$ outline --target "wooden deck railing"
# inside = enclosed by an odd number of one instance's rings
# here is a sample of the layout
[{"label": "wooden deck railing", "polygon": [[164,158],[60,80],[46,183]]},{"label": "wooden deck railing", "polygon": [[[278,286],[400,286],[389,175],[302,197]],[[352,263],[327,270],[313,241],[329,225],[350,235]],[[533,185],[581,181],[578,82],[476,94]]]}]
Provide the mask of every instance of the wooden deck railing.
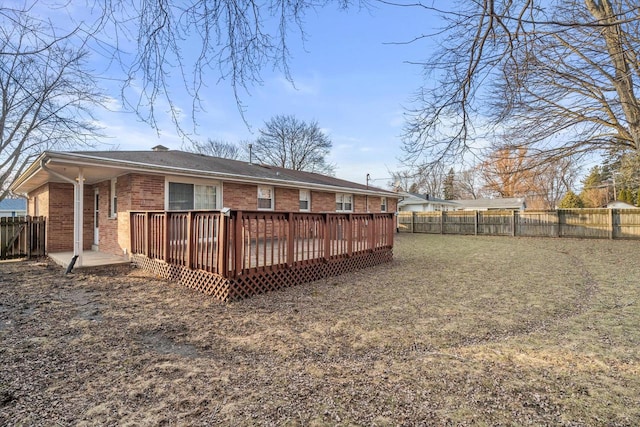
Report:
[{"label": "wooden deck railing", "polygon": [[167,263],[217,274],[227,278],[236,278],[242,275],[262,271],[274,271],[296,265],[320,263],[392,247],[395,222],[394,213],[370,214],[303,213],[293,212],[232,211],[225,213],[218,211],[149,211],[131,213],[131,250],[133,254],[141,254],[153,259],[163,260]]}]

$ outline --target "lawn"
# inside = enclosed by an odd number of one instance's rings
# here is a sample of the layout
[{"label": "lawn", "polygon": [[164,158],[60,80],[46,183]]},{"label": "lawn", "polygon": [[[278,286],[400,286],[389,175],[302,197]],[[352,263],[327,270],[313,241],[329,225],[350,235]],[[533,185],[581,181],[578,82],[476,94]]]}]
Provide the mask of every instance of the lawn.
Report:
[{"label": "lawn", "polygon": [[0,425],[369,425],[534,425],[607,426],[640,424],[640,322],[638,242],[624,241],[423,235],[398,235],[392,263],[224,305],[191,290],[150,277],[140,270],[108,270],[64,276],[63,271],[44,262],[1,263],[0,271]]}]

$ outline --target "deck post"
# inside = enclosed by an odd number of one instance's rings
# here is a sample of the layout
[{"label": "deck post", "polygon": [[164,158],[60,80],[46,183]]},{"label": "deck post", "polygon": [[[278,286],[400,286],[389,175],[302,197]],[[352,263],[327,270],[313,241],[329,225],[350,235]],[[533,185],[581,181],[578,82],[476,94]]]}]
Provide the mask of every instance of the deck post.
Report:
[{"label": "deck post", "polygon": [[193,240],[193,236],[194,234],[192,229],[193,227],[193,219],[194,211],[189,211],[187,217],[187,244],[185,256],[185,264],[188,269],[192,269],[192,264]]},{"label": "deck post", "polygon": [[374,215],[376,214],[370,213],[369,224],[367,228],[368,236],[368,248],[370,252],[374,252],[373,251],[375,247],[375,243],[378,239],[378,224]]},{"label": "deck post", "polygon": [[325,261],[329,261],[331,254],[331,249],[330,228],[329,226],[330,218],[328,213],[322,214],[323,220],[324,254]]},{"label": "deck post", "polygon": [[225,278],[229,276],[229,254],[227,238],[228,218],[226,215],[221,212],[218,218],[217,243],[217,269],[218,273]]},{"label": "deck post", "polygon": [[351,213],[347,215],[347,221],[346,234],[345,232],[347,239],[347,251],[348,257],[352,257],[353,253],[353,213],[352,215]]},{"label": "deck post", "polygon": [[235,211],[235,220],[233,232],[234,260],[234,270],[233,277],[238,277],[242,270],[243,261],[242,256],[242,250],[244,245],[243,236],[243,215],[242,211]]},{"label": "deck post", "polygon": [[295,230],[294,227],[293,212],[287,212],[286,216],[288,225],[287,236],[287,264],[290,268],[294,263],[294,238],[295,238],[294,234]]},{"label": "deck post", "polygon": [[170,216],[169,211],[165,211],[163,217],[163,231],[162,235],[163,243],[163,258],[166,263],[169,263],[170,253],[170,229],[169,231],[170,224],[170,220],[169,222]]},{"label": "deck post", "polygon": [[143,248],[145,256],[149,257],[150,253],[151,242],[150,242],[152,234],[151,231],[151,211],[146,211],[144,219],[145,222],[144,227],[144,248]]}]

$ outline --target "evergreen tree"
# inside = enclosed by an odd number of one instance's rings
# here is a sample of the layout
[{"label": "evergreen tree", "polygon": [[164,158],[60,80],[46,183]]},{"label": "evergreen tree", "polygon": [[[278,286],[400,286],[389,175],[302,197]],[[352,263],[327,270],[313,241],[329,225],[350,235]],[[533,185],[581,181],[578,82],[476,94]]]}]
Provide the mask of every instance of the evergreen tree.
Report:
[{"label": "evergreen tree", "polygon": [[633,204],[634,200],[633,193],[630,189],[626,188],[624,188],[620,191],[619,195],[618,200],[626,203]]},{"label": "evergreen tree", "polygon": [[455,192],[455,171],[451,167],[443,183],[443,191],[445,200],[453,200],[457,198]]},{"label": "evergreen tree", "polygon": [[583,188],[579,196],[583,203],[584,207],[596,208],[601,206],[609,201],[608,188],[608,183],[606,181],[605,175],[600,166],[596,165],[591,170],[589,174],[582,182],[583,184]]},{"label": "evergreen tree", "polygon": [[573,192],[574,191],[569,190],[560,202],[558,207],[561,209],[578,208],[584,208],[584,203],[580,197]]}]

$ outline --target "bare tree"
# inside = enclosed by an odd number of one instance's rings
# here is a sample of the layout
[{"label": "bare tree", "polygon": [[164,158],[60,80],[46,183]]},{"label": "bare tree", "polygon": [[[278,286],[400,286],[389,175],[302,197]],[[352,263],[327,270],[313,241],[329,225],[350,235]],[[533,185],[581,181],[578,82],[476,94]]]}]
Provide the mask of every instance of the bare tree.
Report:
[{"label": "bare tree", "polygon": [[501,148],[491,153],[483,163],[481,167],[482,174],[485,184],[485,190],[495,195],[502,197],[519,197],[524,196],[533,190],[533,178],[535,174],[532,170],[527,152],[524,148],[514,149]]},{"label": "bare tree", "polygon": [[32,20],[22,14],[3,10],[3,18],[10,15],[11,19],[4,19],[0,31],[0,200],[6,197],[9,191],[8,187],[15,177],[24,171],[33,158],[45,150],[68,148],[89,143],[98,135],[98,129],[93,123],[91,109],[103,99],[91,74],[87,71],[85,62],[87,53],[85,49],[71,47],[65,38],[43,38],[42,34],[55,33],[53,27],[45,27],[44,23]]},{"label": "bare tree", "polygon": [[529,156],[526,148],[509,149],[503,148],[492,153],[482,165],[482,173],[485,183],[484,189],[491,193],[503,197],[527,197],[527,208],[538,209],[554,209],[565,194],[572,189],[578,170],[576,163],[571,157],[554,159],[541,164],[533,157]]},{"label": "bare tree", "polygon": [[238,160],[243,157],[243,152],[241,146],[229,142],[211,139],[210,138],[205,142],[200,142],[194,141],[187,149],[187,151],[203,154],[216,157]]},{"label": "bare tree", "polygon": [[[416,96],[417,105],[407,128],[404,150],[407,156],[414,159],[427,155],[436,160],[459,155],[482,144],[475,144],[474,138],[501,136],[498,140],[517,147],[526,147],[529,155],[540,162],[618,147],[640,150],[640,103],[636,95],[640,73],[640,7],[636,0],[560,0],[556,2],[541,2],[533,0],[493,0],[480,2],[460,1],[441,13],[448,24],[442,31],[448,36],[441,43],[442,49],[423,66],[437,84],[422,89]],[[435,10],[418,2],[419,7]],[[498,143],[492,149],[505,147]]]},{"label": "bare tree", "polygon": [[[247,0],[180,0],[142,1],[139,8],[124,0],[92,1],[93,13],[100,18],[90,26],[101,49],[111,55],[124,72],[123,100],[135,110],[143,120],[157,126],[155,105],[159,99],[167,101],[176,126],[186,137],[181,124],[184,106],[175,105],[170,88],[180,83],[192,98],[192,117],[195,125],[197,121],[197,114],[203,110],[200,95],[203,88],[212,80],[224,81],[232,87],[240,113],[244,116],[243,96],[247,95],[253,86],[262,84],[262,72],[264,68],[278,69],[293,84],[289,68],[290,53],[289,46],[291,37],[298,37],[302,43],[306,38],[303,24],[307,14],[317,8],[329,5],[340,8],[348,8],[353,0],[303,0],[295,1],[271,0],[267,1]],[[115,34],[115,41],[105,40],[104,34]],[[134,81],[137,91],[126,91]]]},{"label": "bare tree", "polygon": [[405,191],[416,193],[427,194],[434,197],[444,197],[444,183],[446,179],[445,166],[442,164],[425,164],[401,171],[392,173],[392,179],[396,182],[400,183],[400,187]]},{"label": "bare tree", "polygon": [[332,143],[328,136],[323,132],[315,121],[308,123],[298,119],[291,115],[278,115],[267,121],[259,131],[259,136],[252,145],[252,157],[263,163],[296,170],[329,174],[333,174],[335,169],[334,165],[327,163],[326,158],[330,151]]},{"label": "bare tree", "polygon": [[61,40],[71,40],[75,43],[85,44],[110,64],[109,76],[122,82],[122,102],[152,126],[158,127],[156,108],[160,100],[165,102],[177,128],[185,138],[189,136],[183,127],[186,105],[175,105],[174,93],[180,85],[193,99],[190,112],[195,126],[199,114],[203,109],[200,96],[202,90],[212,81],[226,81],[233,89],[240,114],[244,113],[243,99],[252,87],[262,83],[262,72],[265,67],[277,69],[293,84],[288,64],[290,59],[289,46],[292,37],[296,37],[303,43],[306,38],[303,26],[306,15],[320,7],[330,6],[342,9],[357,3],[365,4],[368,0],[302,0],[296,1],[272,0],[267,1],[249,0],[169,0],[132,2],[121,0],[74,2],[66,0],[31,0],[0,5],[0,19],[3,26],[19,15],[35,17],[56,14],[56,31],[42,31],[33,35],[50,41],[37,48],[43,50]]},{"label": "bare tree", "polygon": [[466,169],[458,173],[454,182],[456,189],[456,191],[460,198],[465,199],[477,199],[483,196],[482,184],[478,168],[472,167],[473,168]]},{"label": "bare tree", "polygon": [[533,180],[532,193],[527,201],[527,207],[533,209],[556,209],[563,197],[573,188],[579,169],[575,161],[571,158],[560,158],[538,166],[534,169]]}]

